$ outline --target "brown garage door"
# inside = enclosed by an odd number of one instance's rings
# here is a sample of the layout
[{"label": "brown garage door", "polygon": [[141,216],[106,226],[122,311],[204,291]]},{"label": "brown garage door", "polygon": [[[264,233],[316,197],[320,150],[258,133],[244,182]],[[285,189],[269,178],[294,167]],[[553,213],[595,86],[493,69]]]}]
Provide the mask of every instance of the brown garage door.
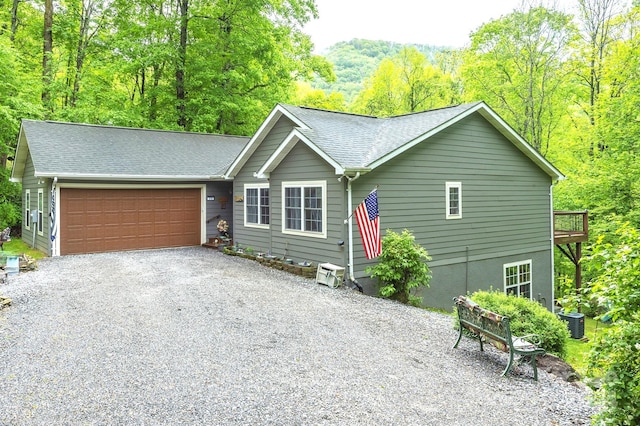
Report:
[{"label": "brown garage door", "polygon": [[197,245],[201,244],[201,191],[197,188],[165,189],[113,189],[61,188],[60,199],[60,254],[85,253]]}]

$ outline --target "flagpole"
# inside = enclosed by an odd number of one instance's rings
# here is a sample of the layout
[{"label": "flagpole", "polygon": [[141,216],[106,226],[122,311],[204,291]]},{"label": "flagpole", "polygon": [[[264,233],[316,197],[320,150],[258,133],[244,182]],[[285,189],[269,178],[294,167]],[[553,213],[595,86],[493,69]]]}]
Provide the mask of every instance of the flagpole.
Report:
[{"label": "flagpole", "polygon": [[[349,180],[349,185],[347,191],[349,193],[348,202],[348,210],[352,213],[344,220],[344,224],[351,223],[351,220],[355,212],[354,212],[352,204],[351,193],[351,189],[350,184],[351,180]],[[379,185],[376,185],[372,191],[367,195],[369,195],[378,189]]]}]

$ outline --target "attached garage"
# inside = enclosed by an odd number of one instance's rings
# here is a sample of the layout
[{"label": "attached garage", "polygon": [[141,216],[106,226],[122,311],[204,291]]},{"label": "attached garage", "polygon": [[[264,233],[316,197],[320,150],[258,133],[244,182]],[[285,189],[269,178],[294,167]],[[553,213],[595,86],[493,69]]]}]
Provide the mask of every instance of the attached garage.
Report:
[{"label": "attached garage", "polygon": [[42,121],[22,120],[11,180],[23,183],[23,213],[22,234],[25,241],[50,256],[73,254],[201,245],[215,232],[218,220],[225,219],[231,224],[234,204],[228,202],[232,193],[232,184],[226,175],[226,170],[250,139],[245,137]]},{"label": "attached garage", "polygon": [[201,243],[201,188],[139,189],[64,188],[60,188],[60,255],[70,254],[198,245]]}]

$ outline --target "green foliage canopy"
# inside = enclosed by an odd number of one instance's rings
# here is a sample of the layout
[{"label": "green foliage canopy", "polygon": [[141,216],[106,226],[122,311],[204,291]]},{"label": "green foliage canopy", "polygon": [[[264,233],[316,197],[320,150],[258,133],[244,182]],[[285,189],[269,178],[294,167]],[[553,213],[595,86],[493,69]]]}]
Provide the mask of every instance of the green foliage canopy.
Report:
[{"label": "green foliage canopy", "polygon": [[541,7],[537,7],[526,10],[518,10],[484,25],[471,35],[471,44],[465,52],[461,72],[466,100],[482,99],[490,105],[526,139],[536,149],[546,153],[550,139],[567,104],[567,73],[562,61],[570,54],[569,47],[578,34],[570,15]]}]

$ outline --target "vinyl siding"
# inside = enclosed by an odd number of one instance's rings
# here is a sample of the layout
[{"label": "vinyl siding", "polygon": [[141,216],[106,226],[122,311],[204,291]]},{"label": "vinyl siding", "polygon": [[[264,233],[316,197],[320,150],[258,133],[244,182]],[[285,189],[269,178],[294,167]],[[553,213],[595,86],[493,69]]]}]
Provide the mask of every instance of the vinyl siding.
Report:
[{"label": "vinyl siding", "polygon": [[[345,266],[346,262],[346,248],[337,244],[339,240],[345,240],[346,233],[344,224],[345,214],[345,190],[344,183],[338,181],[335,170],[303,143],[298,143],[271,175],[270,181],[272,193],[272,253],[278,256],[285,255],[292,258],[295,262],[306,261],[318,263],[328,262]],[[282,182],[314,182],[322,181],[326,183],[326,194],[322,195],[327,197],[326,225],[326,238],[320,238],[287,234],[282,233]]]},{"label": "vinyl siding", "polygon": [[[233,186],[233,213],[234,223],[232,236],[235,244],[245,247],[251,247],[258,251],[275,253],[272,247],[271,231],[274,225],[270,225],[269,229],[256,228],[244,226],[244,184],[270,183],[265,179],[257,179],[252,175],[259,170],[278,146],[286,137],[293,128],[293,123],[283,116],[274,126],[266,137],[247,161],[234,179]],[[275,210],[272,203],[274,196],[271,192],[273,183],[270,187],[270,218],[273,222]],[[235,201],[238,197],[243,198],[241,202]]]},{"label": "vinyl siding", "polygon": [[[255,251],[269,252],[278,257],[290,257],[296,262],[308,261],[318,263],[328,262],[346,266],[346,244],[340,247],[337,241],[346,240],[346,227],[343,222],[345,213],[345,184],[339,181],[333,168],[303,143],[299,142],[270,175],[270,225],[268,229],[263,229],[244,226],[244,202],[234,202],[234,228],[233,233],[234,241],[244,247],[251,246]],[[326,238],[287,234],[282,232],[282,182],[310,182],[312,181],[326,181],[327,194],[322,194],[327,197],[326,225],[327,229]],[[287,136],[293,128],[293,124],[286,118],[281,118],[234,179],[234,196],[243,196],[244,185],[268,182],[253,177],[253,173],[261,168],[272,153]]]},{"label": "vinyl siding", "polygon": [[[50,220],[49,216],[50,204],[50,179],[39,179],[34,176],[35,171],[32,159],[30,153],[27,157],[22,183],[23,208],[22,213],[23,220],[22,227],[22,238],[24,242],[48,255],[51,255],[50,232]],[[25,193],[28,188],[30,191],[30,211],[38,210],[38,189],[43,189],[43,223],[42,225],[43,235],[39,235],[37,231],[37,224],[32,223],[30,229],[26,229],[24,221],[25,207]],[[35,234],[35,246],[34,243],[34,232]],[[39,185],[39,181],[44,182]]]},{"label": "vinyl siding", "polygon": [[[432,258],[429,264],[433,271],[431,297],[436,296],[438,302],[429,306],[450,307],[450,299],[457,294],[444,288],[464,290],[466,280],[484,288],[502,288],[502,264],[536,257],[534,264],[536,284],[549,289],[541,292],[550,304],[551,256],[550,178],[478,114],[474,114],[357,180],[354,192],[354,204],[358,203],[374,186],[379,185],[378,191],[382,230],[391,229],[399,232],[406,228],[413,232],[418,243],[427,249]],[[462,218],[445,220],[445,182],[462,182]],[[365,268],[376,262],[366,260],[354,228],[355,269],[356,277],[366,278]],[[476,262],[476,266],[466,269],[467,262]],[[463,273],[455,273],[461,266]]]},{"label": "vinyl siding", "polygon": [[233,230],[233,206],[234,208],[233,198],[231,193],[233,186],[232,182],[209,182],[206,186],[206,195],[215,197],[214,201],[206,201],[206,233],[207,239],[218,235],[217,225],[219,220],[223,219],[227,221],[230,230]]}]

